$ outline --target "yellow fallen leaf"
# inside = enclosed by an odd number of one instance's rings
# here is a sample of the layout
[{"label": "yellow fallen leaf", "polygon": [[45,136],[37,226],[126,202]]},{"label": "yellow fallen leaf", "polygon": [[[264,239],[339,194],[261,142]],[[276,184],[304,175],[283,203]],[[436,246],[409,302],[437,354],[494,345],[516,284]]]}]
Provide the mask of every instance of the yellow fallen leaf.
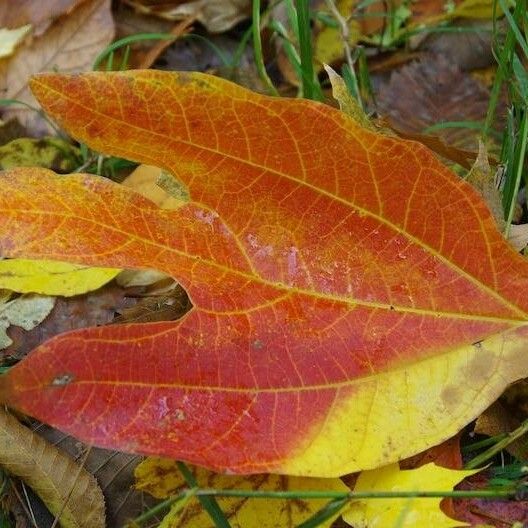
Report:
[{"label": "yellow fallen leaf", "polygon": [[23,40],[26,36],[30,32],[32,28],[31,24],[28,24],[21,27],[13,29],[3,28],[0,29],[0,58],[8,57],[13,53],[15,49]]},{"label": "yellow fallen leaf", "polygon": [[472,18],[481,19],[492,19],[494,14],[494,4],[496,4],[495,8],[497,16],[501,16],[503,12],[499,3],[492,0],[464,0],[459,4],[457,5],[451,14],[452,17]]},{"label": "yellow fallen leaf", "polygon": [[[297,500],[275,499],[248,499],[241,497],[218,497],[217,500],[232,528],[293,528],[310,517],[327,503],[328,499],[303,499]],[[199,486],[206,488],[257,490],[265,491],[292,490],[349,491],[344,483],[338,478],[327,479],[294,477],[264,474],[247,476],[219,475],[202,468],[192,468]],[[150,457],[137,466],[135,471],[136,481],[136,488],[145,491],[158,498],[164,498],[176,494],[187,486],[178,469],[175,461]],[[214,528],[215,524],[204,510],[196,498],[192,498],[182,510],[177,503],[163,520],[158,528]],[[318,525],[328,528],[339,514]]]},{"label": "yellow fallen leaf", "polygon": [[[440,509],[441,498],[423,498],[377,499],[352,501],[349,508],[343,515],[343,520],[355,528],[386,528],[390,527],[407,528],[422,528],[426,527],[443,528],[451,528],[467,525],[446,516]],[[451,491],[453,487],[465,478],[479,471],[475,470],[462,471],[443,468],[432,463],[427,464],[412,470],[400,470],[398,463],[363,472],[359,475],[354,488],[354,492],[409,491]]]},{"label": "yellow fallen leaf", "polygon": [[64,528],[105,528],[104,498],[95,478],[85,470],[81,468],[67,455],[56,447],[21,424],[1,407],[0,410],[0,466],[12,474],[24,480],[40,497],[54,516],[59,516],[60,526]]},{"label": "yellow fallen leaf", "polygon": [[49,314],[53,308],[55,303],[55,299],[51,297],[34,295],[24,295],[9,301],[10,295],[2,293],[0,297],[3,301],[0,305],[0,351],[10,346],[13,342],[5,331],[12,325],[19,326],[26,330],[30,330],[42,322]]},{"label": "yellow fallen leaf", "polygon": [[97,289],[114,278],[122,270],[111,268],[100,268],[55,261],[19,259],[0,260],[0,287],[22,293],[37,293],[42,295],[63,296],[70,296],[79,295]]},{"label": "yellow fallen leaf", "polygon": [[[322,64],[331,64],[342,58],[344,53],[343,43],[340,28],[331,26],[324,26],[318,33],[315,39],[315,61],[318,69],[322,68]],[[349,19],[349,43],[352,47],[357,43],[361,35],[361,30],[360,25],[357,20],[350,17],[354,10],[356,4],[356,0],[340,0],[335,3],[338,10],[346,19]]]}]

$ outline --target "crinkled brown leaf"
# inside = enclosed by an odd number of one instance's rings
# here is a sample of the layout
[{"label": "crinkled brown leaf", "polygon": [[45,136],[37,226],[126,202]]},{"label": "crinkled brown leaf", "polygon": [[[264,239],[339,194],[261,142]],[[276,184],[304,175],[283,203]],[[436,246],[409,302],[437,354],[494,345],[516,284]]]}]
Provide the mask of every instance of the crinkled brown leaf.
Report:
[{"label": "crinkled brown leaf", "polygon": [[54,515],[59,515],[62,528],[105,528],[104,500],[102,493],[94,477],[80,467],[69,457],[24,426],[4,410],[0,408],[0,465],[10,473],[23,479],[39,496]]},{"label": "crinkled brown leaf", "polygon": [[[55,22],[44,34],[29,41],[19,48],[13,56],[0,61],[0,88],[4,98],[15,99],[35,105],[35,100],[28,90],[28,78],[36,72],[56,70],[67,73],[90,70],[95,58],[112,40],[114,33],[114,27],[110,7],[110,0],[84,0],[75,10]],[[35,133],[42,133],[48,131],[48,126],[38,114],[24,107],[11,106],[5,112],[6,116],[16,116]]]},{"label": "crinkled brown leaf", "polygon": [[74,8],[86,0],[15,0],[0,0],[0,27],[15,28],[29,24],[33,27],[33,35],[38,36],[45,32],[51,23],[60,16],[69,14]]}]

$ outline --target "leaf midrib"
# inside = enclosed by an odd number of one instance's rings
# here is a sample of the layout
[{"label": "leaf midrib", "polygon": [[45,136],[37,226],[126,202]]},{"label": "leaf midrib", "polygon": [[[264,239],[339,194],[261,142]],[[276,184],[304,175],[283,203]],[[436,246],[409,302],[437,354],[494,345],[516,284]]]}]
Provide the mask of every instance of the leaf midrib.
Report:
[{"label": "leaf midrib", "polygon": [[[389,311],[393,313],[407,313],[415,315],[421,315],[438,318],[449,318],[459,320],[464,320],[516,325],[524,324],[527,320],[482,315],[478,314],[467,314],[459,312],[450,312],[402,306],[396,304],[368,301],[341,296],[337,294],[322,293],[312,290],[294,287],[279,281],[274,281],[223,265],[211,260],[196,256],[158,242],[148,238],[144,238],[129,232],[98,221],[80,216],[61,213],[38,211],[32,210],[30,214],[57,217],[87,222],[106,230],[125,236],[128,241],[140,242],[210,266],[223,272],[236,275],[244,279],[253,281],[289,294],[297,294],[327,301],[339,302],[352,307],[358,306]],[[284,299],[284,294],[269,302],[238,310],[225,310],[221,311],[204,308],[196,305],[202,312],[221,315],[231,315],[242,314],[254,311]],[[82,260],[82,256],[72,256],[68,255],[63,258],[68,262],[74,262],[79,259],[79,264],[91,267],[106,267],[106,265],[99,266],[92,262],[87,264]],[[23,210],[16,210],[12,209],[0,209],[1,213],[9,214],[18,211],[23,214],[29,211]],[[167,273],[177,280],[182,278],[173,275],[174,271],[167,269],[158,269]],[[109,249],[108,254],[116,253],[115,248]],[[57,255],[57,260],[62,261],[62,255]],[[56,260],[52,257],[46,256],[47,259]]]}]

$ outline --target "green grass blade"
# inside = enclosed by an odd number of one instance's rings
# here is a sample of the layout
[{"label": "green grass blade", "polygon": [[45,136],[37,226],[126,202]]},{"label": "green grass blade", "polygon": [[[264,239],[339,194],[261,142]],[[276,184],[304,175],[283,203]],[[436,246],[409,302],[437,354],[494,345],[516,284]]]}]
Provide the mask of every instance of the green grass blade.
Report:
[{"label": "green grass blade", "polygon": [[98,70],[103,62],[114,52],[124,46],[126,46],[137,42],[149,40],[174,40],[176,39],[175,35],[167,33],[141,33],[139,34],[131,35],[118,40],[105,48],[95,59],[92,69],[94,70]]},{"label": "green grass blade", "polygon": [[342,498],[340,499],[334,499],[329,502],[321,509],[308,519],[302,523],[297,526],[297,528],[315,528],[336,515],[349,503],[349,498]]},{"label": "green grass blade", "polygon": [[513,181],[512,192],[508,198],[508,201],[506,211],[506,220],[505,235],[507,238],[512,221],[515,209],[516,199],[522,176],[524,167],[524,162],[526,155],[526,148],[528,140],[528,113],[525,109],[523,113],[519,135],[519,139],[515,149],[515,155],[513,161],[513,173],[514,177]]},{"label": "green grass blade", "polygon": [[260,12],[261,5],[260,4],[260,0],[253,0],[252,5],[252,24],[253,44],[255,64],[260,78],[268,90],[270,94],[277,96],[279,95],[277,90],[273,84],[267,73],[264,62],[261,37],[260,29],[261,25]]},{"label": "green grass blade", "polygon": [[[526,57],[528,58],[528,45],[521,32],[514,18],[510,12],[509,7],[504,0],[498,0],[513,33],[519,45],[523,51]],[[522,4],[524,0],[518,0],[518,4]]]},{"label": "green grass blade", "polygon": [[298,31],[301,63],[303,92],[304,97],[308,99],[319,100],[323,100],[323,96],[321,88],[315,76],[314,72],[312,56],[311,34],[309,4],[309,0],[296,0],[295,4],[297,9]]},{"label": "green grass blade", "polygon": [[528,433],[528,420],[525,420],[520,426],[505,437],[496,442],[495,444],[483,453],[482,453],[471,460],[465,465],[465,469],[473,469],[484,466],[493,457],[512,443]]},{"label": "green grass blade", "polygon": [[[200,502],[211,518],[214,522],[217,528],[231,528],[229,522],[214,497],[210,496],[197,496]],[[197,488],[198,486],[197,482],[193,474],[187,466],[187,465],[182,462],[178,461],[177,464],[182,475],[190,488]]]}]

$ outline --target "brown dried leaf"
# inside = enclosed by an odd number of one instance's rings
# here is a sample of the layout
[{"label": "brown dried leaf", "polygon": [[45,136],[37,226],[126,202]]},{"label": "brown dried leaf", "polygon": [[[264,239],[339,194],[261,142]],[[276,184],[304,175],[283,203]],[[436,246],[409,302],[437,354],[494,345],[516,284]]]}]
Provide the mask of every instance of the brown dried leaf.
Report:
[{"label": "brown dried leaf", "polygon": [[101,491],[94,477],[58,449],[22,425],[12,416],[0,408],[0,465],[12,474],[21,478],[37,493],[54,515],[60,515],[61,526],[65,528],[105,528],[104,499]]},{"label": "brown dried leaf", "polygon": [[487,150],[483,142],[479,140],[479,148],[477,157],[474,164],[465,179],[479,192],[491,211],[499,229],[502,231],[505,225],[501,196],[496,181],[496,177],[489,164]]},{"label": "brown dried leaf", "polygon": [[47,0],[44,2],[41,0],[17,0],[15,9],[12,0],[0,0],[0,27],[13,28],[17,28],[28,24],[32,24],[34,36],[39,36],[44,33],[51,23],[57,18],[63,15],[67,15],[85,0]]},{"label": "brown dried leaf", "polygon": [[206,28],[210,33],[220,33],[228,30],[245,18],[249,17],[251,2],[250,0],[193,0],[185,2],[180,0],[166,1],[161,3],[154,0],[125,0],[126,3],[134,7],[140,12],[156,15],[162,18],[172,20],[180,20],[194,15]]},{"label": "brown dried leaf", "polygon": [[112,323],[137,323],[165,321],[178,319],[188,312],[192,306],[190,301],[184,289],[181,286],[177,285],[167,294],[154,297],[147,297],[141,300],[135,305],[129,308],[124,309],[119,316],[114,319]]},{"label": "brown dried leaf", "polygon": [[[38,72],[56,70],[62,72],[77,72],[91,69],[94,59],[112,40],[114,33],[114,27],[110,7],[110,0],[85,0],[74,11],[58,20],[42,35],[24,43],[13,56],[0,60],[0,89],[5,98],[18,100],[35,105],[35,100],[29,91],[27,82],[30,76]],[[21,122],[34,132],[41,135],[48,131],[48,125],[38,114],[26,108],[12,106],[5,110],[4,116],[10,117],[17,116]]]},{"label": "brown dried leaf", "polygon": [[[426,56],[421,60],[407,65],[393,72],[389,82],[381,87],[378,97],[378,111],[386,117],[394,128],[408,133],[421,133],[428,127],[445,121],[482,121],[486,114],[489,98],[489,91],[481,84],[469,75],[462,72],[442,56]],[[465,128],[447,128],[434,132],[449,144],[465,149],[477,150],[477,131],[471,131]]]},{"label": "brown dried leaf", "polygon": [[14,343],[2,352],[2,356],[10,356],[20,359],[24,356],[33,348],[44,341],[60,333],[75,329],[106,324],[113,320],[116,312],[136,302],[135,299],[125,299],[125,289],[110,284],[98,290],[84,295],[66,298],[58,296],[55,300],[55,306],[48,317],[41,323],[30,331],[26,331],[18,327],[10,327],[9,336]]}]

